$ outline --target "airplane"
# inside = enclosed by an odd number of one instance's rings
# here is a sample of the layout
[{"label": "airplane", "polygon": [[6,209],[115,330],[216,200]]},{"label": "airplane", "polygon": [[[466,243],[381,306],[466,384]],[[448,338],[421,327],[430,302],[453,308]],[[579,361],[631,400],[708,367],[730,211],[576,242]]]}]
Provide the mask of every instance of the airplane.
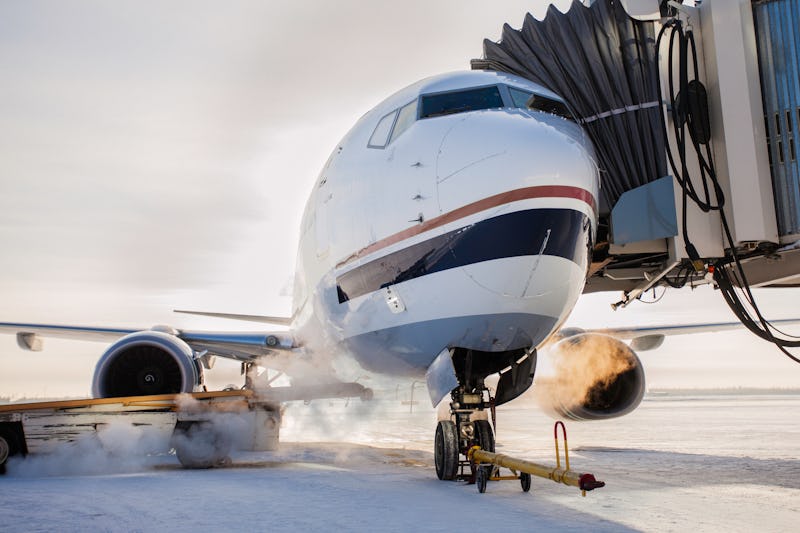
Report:
[{"label": "airplane", "polygon": [[[538,350],[549,345],[562,351],[557,378],[543,385],[555,389],[553,410],[571,419],[603,419],[624,415],[639,406],[645,390],[644,370],[634,350],[657,348],[666,334],[732,329],[740,325],[725,323],[680,327],[584,331],[562,327],[582,292],[588,275],[598,226],[599,176],[593,146],[558,95],[524,78],[491,71],[465,71],[432,76],[400,90],[366,113],[336,146],[313,187],[302,218],[291,317],[272,317],[196,311],[179,312],[268,323],[289,328],[249,333],[191,331],[162,326],[142,330],[36,324],[0,323],[0,331],[16,333],[21,349],[41,350],[41,336],[113,341],[95,366],[92,389],[95,398],[202,391],[204,369],[210,369],[216,356],[239,360],[251,370],[256,364],[288,374],[296,385],[337,386],[330,354],[346,354],[367,371],[394,376],[425,377],[433,406],[450,394],[450,419],[439,421],[435,435],[435,465],[439,479],[455,479],[460,459],[473,444],[492,451],[495,438],[485,412],[518,397],[533,384]],[[352,383],[344,391],[369,397],[369,390]],[[493,391],[485,383],[490,375],[498,378]],[[247,387],[260,386],[249,371]]]}]

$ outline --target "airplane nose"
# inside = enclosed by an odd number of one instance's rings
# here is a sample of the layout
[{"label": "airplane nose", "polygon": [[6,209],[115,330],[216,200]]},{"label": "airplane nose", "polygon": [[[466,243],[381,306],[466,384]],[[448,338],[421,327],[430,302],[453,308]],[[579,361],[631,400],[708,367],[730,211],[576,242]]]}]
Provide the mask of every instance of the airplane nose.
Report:
[{"label": "airplane nose", "polygon": [[591,148],[577,125],[555,116],[532,117],[530,113],[513,110],[498,110],[466,115],[454,124],[442,142],[437,162],[437,182],[439,202],[443,212],[449,212],[465,205],[481,204],[482,210],[450,241],[450,252],[462,266],[462,272],[481,288],[505,299],[525,301],[556,293],[572,294],[575,286],[582,286],[588,260],[592,221],[596,215],[597,169]]}]

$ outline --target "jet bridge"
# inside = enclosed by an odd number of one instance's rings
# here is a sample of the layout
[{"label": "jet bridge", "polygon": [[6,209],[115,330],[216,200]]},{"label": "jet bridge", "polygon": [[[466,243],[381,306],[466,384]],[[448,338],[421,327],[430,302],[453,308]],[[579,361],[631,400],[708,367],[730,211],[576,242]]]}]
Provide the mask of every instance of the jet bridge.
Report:
[{"label": "jet bridge", "polygon": [[472,61],[473,68],[506,71],[532,79],[561,95],[596,145],[601,175],[600,223],[586,292],[621,290],[624,294],[618,305],[625,305],[653,287],[709,283],[722,275],[731,286],[800,286],[800,172],[798,164],[800,115],[800,0],[705,0],[693,6],[658,0],[596,0],[588,6],[576,1],[565,14],[551,6],[543,21],[528,15],[519,30],[505,25],[500,42],[484,41],[484,58]]}]

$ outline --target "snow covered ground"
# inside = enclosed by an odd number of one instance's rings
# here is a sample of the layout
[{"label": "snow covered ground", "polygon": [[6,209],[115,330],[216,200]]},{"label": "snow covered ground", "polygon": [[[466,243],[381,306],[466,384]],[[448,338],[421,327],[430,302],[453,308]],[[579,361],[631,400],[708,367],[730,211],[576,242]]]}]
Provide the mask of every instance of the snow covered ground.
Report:
[{"label": "snow covered ground", "polygon": [[[531,493],[523,493],[517,482],[492,482],[484,495],[465,483],[437,481],[431,453],[435,412],[415,404],[413,413],[398,401],[364,402],[320,402],[290,405],[285,413],[281,450],[273,453],[237,453],[232,468],[194,471],[180,468],[174,456],[164,455],[141,460],[91,457],[85,450],[12,462],[7,476],[0,479],[0,531],[102,530],[119,531],[275,530],[280,531],[515,531],[550,530],[617,531],[792,531],[800,521],[800,460],[796,457],[800,439],[800,395],[718,395],[681,393],[647,397],[637,412],[610,422],[567,423],[572,469],[592,473],[608,485],[581,498],[579,490],[534,477]],[[530,405],[509,406],[498,412],[498,451],[549,464],[553,462],[552,421]]]}]

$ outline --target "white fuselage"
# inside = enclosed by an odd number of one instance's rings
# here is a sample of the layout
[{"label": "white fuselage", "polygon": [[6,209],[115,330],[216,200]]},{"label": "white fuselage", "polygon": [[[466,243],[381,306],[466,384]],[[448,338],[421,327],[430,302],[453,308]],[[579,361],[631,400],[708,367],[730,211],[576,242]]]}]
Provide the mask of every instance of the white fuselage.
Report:
[{"label": "white fuselage", "polygon": [[541,345],[563,323],[583,290],[597,219],[598,173],[591,146],[578,125],[558,115],[532,110],[519,103],[529,92],[560,103],[558,96],[522,78],[490,72],[460,72],[429,78],[396,93],[366,114],[334,149],[309,198],[302,223],[294,297],[296,340],[310,350],[346,349],[368,370],[394,374],[419,375],[445,348],[462,348],[487,352],[502,352]]}]

